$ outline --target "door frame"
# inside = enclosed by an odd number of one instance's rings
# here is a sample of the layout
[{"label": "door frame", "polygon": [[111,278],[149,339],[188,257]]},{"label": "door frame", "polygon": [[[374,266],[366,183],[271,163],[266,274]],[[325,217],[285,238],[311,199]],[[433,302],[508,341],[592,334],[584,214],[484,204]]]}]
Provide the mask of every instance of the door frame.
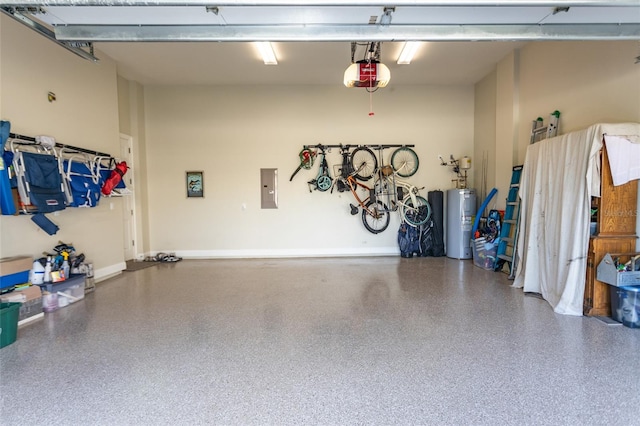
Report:
[{"label": "door frame", "polygon": [[[123,177],[127,188],[130,192],[122,197],[123,199],[122,205],[123,213],[123,250],[125,260],[138,259],[139,254],[138,247],[139,247],[137,235],[137,216],[136,207],[137,205],[135,181],[135,172],[133,167],[134,161],[133,137],[126,134],[120,133],[119,137],[120,145],[120,156],[122,160],[126,161],[129,166],[127,173]],[[129,216],[129,226],[125,226],[127,222],[125,214]],[[128,247],[128,241],[132,243]]]}]

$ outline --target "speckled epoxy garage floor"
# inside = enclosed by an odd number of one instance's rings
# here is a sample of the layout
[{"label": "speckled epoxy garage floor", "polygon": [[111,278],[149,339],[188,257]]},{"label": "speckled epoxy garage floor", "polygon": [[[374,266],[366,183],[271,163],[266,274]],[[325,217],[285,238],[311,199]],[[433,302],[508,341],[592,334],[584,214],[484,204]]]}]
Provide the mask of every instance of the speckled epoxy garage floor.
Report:
[{"label": "speckled epoxy garage floor", "polygon": [[17,342],[0,350],[0,423],[4,425],[182,425],[399,425],[403,424],[502,425],[640,424],[640,330],[607,325],[597,319],[555,315],[548,303],[511,287],[505,274],[481,270],[470,262],[441,258],[348,258],[241,260],[187,260],[122,274],[101,283],[84,300],[48,315],[43,320],[19,329]]}]

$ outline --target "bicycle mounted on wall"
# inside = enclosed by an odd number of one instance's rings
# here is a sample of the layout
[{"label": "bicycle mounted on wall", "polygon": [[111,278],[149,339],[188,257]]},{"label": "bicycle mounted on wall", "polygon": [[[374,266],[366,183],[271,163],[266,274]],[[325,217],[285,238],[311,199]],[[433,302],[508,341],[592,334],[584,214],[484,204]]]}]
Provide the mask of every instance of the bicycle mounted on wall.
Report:
[{"label": "bicycle mounted on wall", "polygon": [[426,223],[431,215],[431,208],[427,200],[418,194],[424,187],[419,188],[402,178],[412,177],[417,171],[419,166],[419,159],[414,150],[407,146],[403,146],[396,149],[391,156],[390,165],[384,165],[383,150],[395,146],[384,145],[370,146],[377,150],[381,166],[375,170],[375,196],[394,211],[399,210],[402,220],[412,227],[418,227]]},{"label": "bicycle mounted on wall", "polygon": [[[363,224],[368,231],[375,234],[382,232],[388,227],[390,220],[390,212],[399,210],[402,220],[411,226],[417,227],[427,222],[431,215],[431,209],[427,200],[419,195],[419,188],[400,178],[412,177],[417,171],[419,164],[418,156],[413,149],[414,145],[317,145],[304,145],[303,150],[310,152],[320,151],[320,165],[317,177],[308,182],[310,191],[317,190],[323,192],[329,189],[333,192],[334,188],[339,192],[351,191],[357,205],[350,203],[351,214],[356,215],[360,211]],[[333,166],[335,178],[331,180],[330,170],[325,155],[332,148],[338,148],[342,159],[340,164]],[[383,150],[394,148],[389,165],[384,164]],[[373,186],[368,186],[364,182],[374,179]],[[358,194],[359,189],[365,193],[364,197]],[[377,156],[373,150],[378,151]]]},{"label": "bicycle mounted on wall", "polygon": [[309,186],[309,191],[312,192],[312,190],[318,190],[324,192],[330,189],[333,181],[331,175],[326,158],[327,147],[323,145],[317,145],[317,148],[320,152],[320,164],[318,172],[318,176],[314,179],[308,182]]}]

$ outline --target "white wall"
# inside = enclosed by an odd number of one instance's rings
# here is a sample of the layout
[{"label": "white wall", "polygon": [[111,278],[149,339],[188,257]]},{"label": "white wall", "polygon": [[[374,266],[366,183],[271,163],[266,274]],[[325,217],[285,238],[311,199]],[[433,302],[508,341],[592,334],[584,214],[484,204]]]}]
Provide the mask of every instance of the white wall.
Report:
[{"label": "white wall", "polygon": [[[382,89],[373,94],[374,117],[369,116],[369,95],[362,89],[348,89],[337,84],[333,86],[211,87],[145,87],[150,239],[152,251],[176,251],[179,255],[192,257],[380,254],[397,252],[398,213],[394,213],[388,230],[377,235],[367,232],[358,216],[350,216],[348,204],[353,201],[350,193],[309,192],[307,182],[317,174],[317,165],[311,170],[303,170],[289,183],[289,177],[299,163],[298,154],[304,144],[415,144],[421,162],[419,171],[411,181],[427,190],[451,188],[451,168],[439,166],[438,155],[459,157],[473,153],[473,87],[393,87]],[[260,209],[260,168],[277,168],[279,172],[279,208],[275,210]],[[185,174],[187,170],[203,170],[205,181],[203,199],[186,199]],[[329,155],[330,165],[339,162],[339,152],[335,148]]]},{"label": "white wall", "polygon": [[[484,199],[496,184],[496,179],[494,174],[496,161],[496,88],[497,76],[495,71],[489,74],[475,86],[475,96],[474,115],[475,127],[474,150],[472,161],[477,192],[477,201],[478,207]],[[498,204],[495,196],[488,208],[494,208]]]},{"label": "white wall", "polygon": [[[14,132],[29,135],[48,134],[67,144],[118,154],[120,129],[133,133],[138,161],[135,166],[139,179],[147,179],[138,205],[144,252],[171,251],[191,257],[381,254],[397,252],[396,233],[399,221],[396,213],[388,230],[377,236],[365,231],[359,217],[349,215],[350,194],[309,192],[307,182],[317,171],[302,171],[291,183],[288,178],[298,163],[298,153],[304,144],[377,143],[415,144],[422,166],[412,181],[428,190],[452,188],[450,167],[440,167],[437,155],[473,156],[470,185],[475,188],[481,163],[474,138],[491,151],[490,136],[495,133],[494,165],[487,174],[497,185],[511,173],[511,167],[524,159],[531,119],[557,109],[561,110],[561,133],[581,128],[597,122],[640,121],[640,68],[632,62],[637,53],[637,42],[559,42],[531,43],[499,63],[493,76],[476,87],[387,87],[372,95],[374,116],[369,118],[369,97],[366,91],[335,86],[208,87],[142,87],[135,82],[117,81],[116,64],[103,54],[99,65],[82,60],[3,15],[0,19],[0,117],[11,122]],[[123,267],[122,212],[119,199],[108,199],[95,209],[68,209],[50,218],[62,228],[56,236],[47,236],[25,216],[0,217],[0,257],[22,254],[37,256],[60,241],[71,242],[93,260],[99,273],[106,275]],[[279,169],[279,210],[260,210],[259,168]],[[205,199],[186,199],[184,173],[188,170],[205,171]],[[53,104],[46,101],[47,91],[54,91],[59,99]],[[336,149],[329,155],[330,164],[340,161]],[[118,104],[118,94],[127,98],[126,108]],[[495,129],[486,126],[485,118],[495,120]],[[495,104],[495,111],[478,111]]]},{"label": "white wall", "polygon": [[[98,65],[79,58],[2,14],[0,18],[0,90],[2,94],[0,117],[11,122],[12,132],[29,136],[50,135],[63,143],[109,153],[119,153],[116,72],[115,63],[104,55],[98,54],[102,59]],[[29,216],[0,216],[0,257],[23,255],[41,257],[43,251],[50,251],[60,241],[71,243],[93,261],[97,278],[121,271],[123,264],[122,213],[119,199],[103,199],[98,207],[93,209],[66,209],[56,214],[47,214],[61,229],[55,236],[49,236],[32,222]],[[46,99],[49,91],[56,93],[57,101],[51,103]]]},{"label": "white wall", "polygon": [[520,108],[519,97],[519,49],[502,59],[496,68],[496,108],[495,125],[496,129],[495,150],[495,168],[492,168],[492,172],[495,177],[495,186],[499,191],[495,199],[500,209],[506,208],[506,202],[512,174],[511,164],[518,165],[523,163],[517,161],[518,155],[514,142],[517,137],[517,127],[519,120],[519,112]]},{"label": "white wall", "polygon": [[130,166],[131,170],[131,175],[135,177],[135,184],[127,187],[134,192],[135,206],[135,228],[136,232],[135,239],[135,253],[138,257],[143,257],[150,252],[148,220],[148,208],[146,150],[146,134],[144,104],[144,87],[136,82],[127,80],[119,76],[118,83],[119,124],[121,133],[132,137],[133,162]]},{"label": "white wall", "polygon": [[[482,90],[486,82],[482,81],[476,87],[476,105],[488,104],[494,96],[496,100],[496,158],[504,151],[503,161],[496,161],[496,185],[501,188],[498,197],[504,202],[512,166],[523,163],[529,143],[531,121],[542,116],[546,125],[550,112],[560,110],[559,133],[562,134],[585,128],[596,123],[640,122],[640,66],[633,63],[638,53],[638,43],[634,41],[616,42],[541,42],[529,43],[513,55],[506,56],[497,66],[496,95]],[[483,137],[476,128],[475,140]],[[497,176],[502,176],[502,185]],[[640,236],[640,223],[637,231]]]},{"label": "white wall", "polygon": [[626,41],[622,42],[551,42],[529,43],[522,48],[520,58],[520,99],[519,103],[520,115],[518,146],[518,159],[523,162],[526,152],[526,147],[529,143],[531,121],[540,116],[547,122],[549,114],[555,110],[561,111],[559,129],[561,134],[585,128],[596,123],[640,122],[640,66],[633,63],[638,55],[638,41]]}]

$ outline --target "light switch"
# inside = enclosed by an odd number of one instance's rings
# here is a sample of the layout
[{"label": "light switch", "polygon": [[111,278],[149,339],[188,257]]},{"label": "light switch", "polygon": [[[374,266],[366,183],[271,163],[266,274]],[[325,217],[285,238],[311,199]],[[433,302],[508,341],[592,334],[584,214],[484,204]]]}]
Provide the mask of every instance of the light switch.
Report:
[{"label": "light switch", "polygon": [[273,168],[263,168],[260,170],[261,180],[261,209],[277,209],[277,169]]}]

